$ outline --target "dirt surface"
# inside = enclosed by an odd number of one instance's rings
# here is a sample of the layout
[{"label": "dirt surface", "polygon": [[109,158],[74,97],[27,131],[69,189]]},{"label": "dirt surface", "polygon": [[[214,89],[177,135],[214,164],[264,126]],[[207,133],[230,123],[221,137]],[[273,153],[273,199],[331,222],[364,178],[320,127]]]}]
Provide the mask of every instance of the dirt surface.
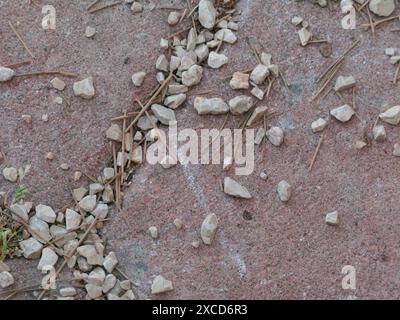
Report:
[{"label": "dirt surface", "polygon": [[[150,295],[150,284],[155,275],[161,274],[174,283],[175,291],[159,297],[170,299],[399,299],[399,272],[398,207],[400,175],[398,159],[392,156],[393,143],[400,141],[399,128],[386,125],[388,140],[383,143],[375,143],[360,152],[353,145],[363,134],[362,125],[356,118],[344,125],[333,120],[325,132],[325,139],[312,172],[308,172],[309,163],[320,138],[311,132],[310,123],[320,117],[328,117],[329,110],[343,103],[332,93],[320,103],[311,103],[310,99],[317,88],[316,79],[327,66],[358,38],[361,44],[347,57],[339,75],[353,75],[357,80],[357,113],[371,127],[384,104],[398,105],[399,86],[391,83],[395,70],[384,53],[386,47],[399,47],[399,34],[389,30],[400,26],[397,20],[377,28],[375,36],[360,29],[349,31],[340,28],[341,15],[336,3],[332,11],[308,3],[285,0],[240,0],[238,7],[242,13],[239,19],[238,43],[232,46],[224,45],[220,50],[230,58],[229,64],[218,70],[206,69],[202,84],[192,90],[196,92],[213,89],[213,95],[227,99],[236,95],[221,78],[252,67],[257,63],[246,41],[246,37],[255,37],[281,68],[290,86],[289,91],[279,82],[274,87],[268,104],[277,114],[268,121],[268,125],[279,125],[285,129],[285,145],[279,148],[267,144],[265,158],[261,159],[261,149],[256,148],[256,164],[254,174],[236,178],[233,172],[223,173],[221,166],[179,166],[166,170],[158,166],[145,165],[136,171],[131,184],[124,192],[124,208],[126,219],[116,215],[107,223],[104,232],[109,250],[115,250],[121,262],[121,269],[132,278],[141,297],[160,298]],[[143,97],[155,86],[154,63],[160,52],[159,39],[170,32],[166,24],[167,10],[146,11],[134,16],[126,6],[120,6],[91,15],[84,10],[90,1],[45,1],[56,6],[58,20],[55,32],[41,30],[41,8],[22,2],[0,1],[0,64],[9,64],[29,58],[8,26],[8,20],[12,21],[37,57],[32,65],[19,68],[18,72],[60,68],[78,73],[82,79],[89,75],[95,78],[96,97],[88,101],[73,97],[72,79],[66,79],[67,88],[62,94],[70,104],[56,105],[52,100],[59,94],[48,85],[52,77],[18,78],[0,86],[0,144],[10,163],[17,167],[30,163],[33,170],[26,179],[30,200],[60,208],[72,201],[67,186],[79,186],[85,182],[72,183],[73,170],[80,169],[95,177],[110,158],[110,149],[104,135],[112,117],[120,115],[123,108],[133,111],[132,96],[136,94]],[[299,15],[309,22],[315,38],[332,40],[333,56],[327,59],[319,53],[319,45],[300,47],[295,27],[289,23],[292,15]],[[225,117],[197,116],[191,96],[186,105],[177,112],[178,126],[182,128],[219,128]],[[191,242],[199,239],[201,221],[211,211],[220,217],[220,226],[212,246],[191,247]],[[238,200],[225,196],[220,189],[220,183],[225,175],[229,175],[248,188],[255,197],[250,200]],[[15,259],[11,264],[17,283],[37,283],[40,278],[35,263]],[[341,269],[346,265],[355,266],[357,273],[357,290],[343,291]],[[284,178],[294,186],[293,198],[286,204],[279,202],[275,187]],[[149,72],[143,87],[135,90],[130,80],[132,73],[140,70]],[[329,227],[324,222],[325,213],[339,210],[340,227]],[[86,25],[96,26],[97,33],[93,40],[83,37]],[[159,240],[151,239],[147,230],[152,224],[160,228]],[[183,218],[184,228],[178,232],[172,223],[175,217]],[[33,122],[30,127],[21,120],[21,114],[32,114]],[[230,117],[227,127],[236,129],[241,119]],[[14,188],[0,177],[0,192]],[[267,181],[261,180],[258,175],[264,169],[271,174]],[[57,155],[51,163],[43,158],[50,150]],[[62,171],[58,166],[65,161],[71,165],[70,171]],[[49,113],[50,121],[44,124],[40,119],[43,113]],[[351,95],[344,94],[346,101],[351,102]],[[365,22],[358,15],[358,24]]]}]

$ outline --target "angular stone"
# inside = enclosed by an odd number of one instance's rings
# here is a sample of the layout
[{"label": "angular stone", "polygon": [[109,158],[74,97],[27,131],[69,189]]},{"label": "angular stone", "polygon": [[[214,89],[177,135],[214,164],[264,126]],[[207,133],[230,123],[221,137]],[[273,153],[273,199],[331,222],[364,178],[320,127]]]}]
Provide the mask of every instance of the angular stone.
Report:
[{"label": "angular stone", "polygon": [[134,13],[141,13],[143,10],[143,4],[137,1],[134,1],[131,6],[131,11]]},{"label": "angular stone", "polygon": [[[64,238],[64,236],[68,233],[66,229],[60,226],[56,225],[52,225],[50,228],[50,233],[53,239],[53,242],[54,244],[55,242],[57,246],[61,246],[63,245],[68,241],[64,241],[64,243],[63,244],[57,243],[59,242],[56,243],[56,239],[60,238]],[[63,239],[60,239],[60,243],[61,241]]]},{"label": "angular stone", "polygon": [[382,125],[377,125],[373,127],[373,134],[374,140],[378,142],[382,142],[386,140],[386,131],[384,126]]},{"label": "angular stone", "polygon": [[108,271],[106,272],[112,273],[114,269],[117,265],[118,264],[118,260],[116,255],[115,252],[110,252],[105,258],[103,263],[103,267]]},{"label": "angular stone", "polygon": [[158,120],[156,117],[152,116],[148,117],[146,115],[141,117],[140,117],[137,123],[138,128],[144,131],[154,128],[152,127],[157,124]]},{"label": "angular stone", "polygon": [[339,91],[351,88],[356,85],[356,81],[353,76],[346,76],[348,77],[343,76],[339,76],[337,79],[334,89],[338,92]]},{"label": "angular stone", "polygon": [[51,240],[52,237],[51,237],[48,224],[36,216],[34,216],[30,219],[30,223],[29,226],[32,232],[31,232],[33,237],[37,240],[42,243],[45,243]]},{"label": "angular stone", "polygon": [[195,65],[197,61],[197,56],[196,54],[192,55],[190,54],[186,54],[181,57],[180,64],[178,70],[180,71],[184,71],[188,70],[191,66]]},{"label": "angular stone", "polygon": [[112,274],[108,274],[105,278],[102,289],[103,293],[108,293],[115,285],[117,281],[117,278]]},{"label": "angular stone", "polygon": [[66,227],[67,231],[70,231],[78,229],[81,223],[82,216],[78,213],[73,210],[69,209],[66,209],[65,216],[66,223]]},{"label": "angular stone", "polygon": [[102,287],[103,286],[106,275],[104,270],[100,267],[96,267],[93,271],[90,272],[88,276],[87,283]]},{"label": "angular stone", "polygon": [[235,197],[247,199],[253,198],[252,197],[248,190],[237,182],[229,177],[225,177],[224,182],[224,192],[228,195]]},{"label": "angular stone", "polygon": [[265,94],[266,93],[262,90],[257,86],[256,86],[251,90],[251,94],[258,99],[262,101],[264,98]]},{"label": "angular stone", "polygon": [[399,106],[395,106],[380,114],[379,116],[381,120],[387,123],[394,125],[398,125],[400,122],[400,104]]},{"label": "angular stone", "polygon": [[259,120],[264,117],[265,113],[268,111],[268,107],[266,106],[260,106],[256,107],[249,119],[247,123],[247,127],[249,127]]},{"label": "angular stone", "polygon": [[228,23],[227,28],[234,31],[238,31],[239,30],[239,26],[238,23],[231,21],[229,22]]},{"label": "angular stone", "polygon": [[119,125],[117,124],[113,124],[107,129],[106,133],[106,137],[111,140],[118,141],[116,142],[121,142],[122,140],[122,131]]},{"label": "angular stone", "polygon": [[127,290],[121,297],[122,300],[128,300],[130,301],[135,300],[136,297],[135,296],[132,290]]},{"label": "angular stone", "polygon": [[394,143],[393,154],[394,156],[399,157],[400,157],[400,143],[396,143],[395,145]]},{"label": "angular stone", "polygon": [[208,0],[200,0],[199,5],[198,11],[199,15],[199,21],[202,26],[207,29],[211,29],[215,26],[217,14],[217,12],[212,2]]},{"label": "angular stone", "polygon": [[174,222],[173,222],[176,228],[179,230],[183,227],[183,221],[179,218],[174,219]]},{"label": "angular stone", "polygon": [[156,75],[156,79],[159,84],[161,84],[165,81],[165,77],[163,72],[158,72]]},{"label": "angular stone", "polygon": [[249,78],[250,78],[249,74],[239,72],[235,72],[233,75],[231,80],[230,81],[230,87],[235,90],[244,89],[249,89]]},{"label": "angular stone", "polygon": [[229,106],[230,112],[234,115],[239,115],[244,113],[250,110],[253,105],[254,105],[253,100],[250,96],[242,95],[231,99],[229,102]]},{"label": "angular stone", "polygon": [[271,74],[275,77],[277,77],[281,74],[280,73],[278,65],[272,64],[268,66],[268,69],[270,73]]},{"label": "angular stone", "polygon": [[260,85],[265,81],[269,74],[269,72],[268,67],[262,64],[258,64],[253,70],[250,75],[250,80],[255,83],[255,84]]},{"label": "angular stone", "polygon": [[355,148],[358,150],[360,150],[367,146],[367,143],[363,141],[359,140],[357,140],[355,144]]},{"label": "angular stone", "polygon": [[259,128],[256,133],[256,134],[255,138],[254,143],[257,145],[261,144],[262,141],[265,136],[265,132],[263,128]]},{"label": "angular stone", "polygon": [[94,35],[96,34],[96,29],[94,28],[95,27],[87,26],[85,31],[85,35],[87,38],[91,38],[95,36]]},{"label": "angular stone", "polygon": [[0,272],[0,287],[3,289],[8,287],[14,284],[14,279],[12,275],[12,274],[7,271],[2,271],[4,272]]},{"label": "angular stone", "polygon": [[86,290],[89,298],[92,299],[96,299],[102,296],[102,288],[101,286],[97,286],[92,284],[87,284],[85,287]]},{"label": "angular stone", "polygon": [[63,297],[72,297],[77,295],[77,292],[75,288],[71,287],[64,287],[66,288],[61,288],[60,291],[60,295]]},{"label": "angular stone", "polygon": [[29,221],[29,218],[28,211],[25,205],[23,204],[13,204],[10,206],[10,210],[12,213],[12,217],[17,220],[21,219],[22,221],[27,222]]},{"label": "angular stone", "polygon": [[267,131],[266,134],[268,140],[275,146],[281,146],[284,141],[284,132],[282,128],[278,127],[273,127]]},{"label": "angular stone", "polygon": [[40,242],[35,239],[35,238],[31,237],[29,239],[21,241],[19,244],[21,248],[23,255],[26,259],[37,259],[40,257],[43,246]]},{"label": "angular stone", "polygon": [[217,69],[228,63],[228,58],[223,54],[219,54],[213,51],[209,54],[208,59],[208,63],[209,67],[214,68],[212,69]]},{"label": "angular stone", "polygon": [[286,202],[290,200],[292,192],[292,187],[288,182],[283,180],[278,185],[277,190],[279,197],[282,202]]},{"label": "angular stone", "polygon": [[104,186],[102,184],[98,183],[91,183],[89,186],[89,194],[92,195],[102,192],[104,190]]},{"label": "angular stone", "polygon": [[160,47],[163,49],[168,49],[169,45],[169,41],[167,39],[161,38],[160,41]]},{"label": "angular stone", "polygon": [[397,56],[392,56],[390,59],[390,63],[394,65],[400,62],[400,55],[395,55]]},{"label": "angular stone", "polygon": [[313,122],[312,121],[311,128],[314,134],[315,133],[320,132],[324,130],[324,129],[328,124],[329,123],[325,120],[321,118],[319,118],[319,119]]},{"label": "angular stone", "polygon": [[104,203],[110,203],[114,201],[114,195],[112,187],[109,185],[107,185],[104,190],[102,195],[102,199]]},{"label": "angular stone", "polygon": [[299,25],[303,22],[303,18],[302,18],[298,16],[294,16],[291,20],[291,22],[294,26],[298,26]]},{"label": "angular stone", "polygon": [[186,94],[178,94],[176,95],[169,96],[164,100],[164,104],[169,108],[172,109],[176,109],[179,107],[185,102],[187,97]]},{"label": "angular stone", "polygon": [[196,56],[197,54],[198,61],[204,61],[209,55],[209,49],[207,45],[206,44],[202,44],[198,46],[197,46],[195,50]]},{"label": "angular stone", "polygon": [[[132,151],[130,155],[130,158],[133,163],[137,164],[141,164],[143,161],[143,153],[142,146],[139,146],[132,150]],[[148,132],[151,133],[151,132],[152,131]]]},{"label": "angular stone", "polygon": [[156,117],[161,123],[165,125],[169,125],[171,121],[176,121],[175,112],[172,110],[161,105],[157,104],[153,104],[151,107],[151,109]]},{"label": "angular stone", "polygon": [[217,31],[215,35],[214,39],[219,41],[223,41],[230,44],[234,44],[237,40],[237,38],[235,34],[229,29],[222,29],[218,31]]},{"label": "angular stone", "polygon": [[94,217],[98,217],[98,219],[103,220],[101,219],[106,219],[106,218],[108,214],[109,208],[107,204],[99,203],[96,207],[92,212],[92,214]]},{"label": "angular stone", "polygon": [[132,287],[132,282],[129,280],[122,280],[124,281],[120,281],[120,285],[123,290],[130,290]]},{"label": "angular stone", "polygon": [[330,111],[330,114],[338,120],[342,122],[346,122],[350,120],[355,113],[353,109],[348,105],[347,104],[340,107],[334,109]]},{"label": "angular stone", "polygon": [[300,40],[302,46],[306,46],[307,44],[311,39],[312,35],[309,30],[305,27],[304,27],[298,31],[298,33]]},{"label": "angular stone", "polygon": [[192,27],[189,31],[187,39],[186,49],[187,51],[191,51],[195,50],[196,46],[197,38],[197,34],[195,29],[193,28]]},{"label": "angular stone", "polygon": [[176,56],[171,56],[170,64],[170,68],[169,66],[171,72],[173,72],[177,70],[180,66],[181,62],[181,58],[180,58]]},{"label": "angular stone", "polygon": [[169,63],[165,55],[160,55],[157,60],[156,63],[156,69],[161,71],[168,72],[168,69]]},{"label": "angular stone", "polygon": [[394,11],[395,9],[395,4],[394,0],[371,0],[369,4],[369,9],[375,14],[379,16],[386,17],[390,16]]},{"label": "angular stone", "polygon": [[391,56],[390,57],[395,55],[396,54],[396,50],[393,48],[387,48],[385,49],[385,53],[387,56]]},{"label": "angular stone", "polygon": [[134,73],[132,76],[132,81],[135,86],[140,87],[143,83],[144,79],[146,75],[146,73],[142,71],[140,72]]},{"label": "angular stone", "polygon": [[75,95],[85,99],[90,99],[95,95],[95,91],[93,83],[93,79],[94,78],[90,77],[78,82],[73,83],[73,90]]},{"label": "angular stone", "polygon": [[202,97],[196,97],[194,101],[194,107],[199,115],[204,115],[213,114],[211,115],[226,114],[229,110],[229,106],[220,98],[210,98],[210,99]]},{"label": "angular stone", "polygon": [[57,77],[56,77],[50,81],[50,82],[53,87],[54,88],[60,91],[63,91],[64,90],[66,85],[65,82]]},{"label": "angular stone", "polygon": [[14,77],[15,73],[15,71],[9,68],[4,67],[0,66],[0,82],[5,82],[10,80]]},{"label": "angular stone", "polygon": [[96,206],[96,195],[89,195],[85,197],[78,203],[78,204],[81,209],[87,212],[90,212],[94,210]]},{"label": "angular stone", "polygon": [[171,11],[169,15],[167,20],[168,24],[172,26],[177,24],[179,21],[181,16],[180,15],[177,11]]},{"label": "angular stone", "polygon": [[102,254],[97,251],[95,246],[93,245],[85,245],[77,248],[77,252],[82,256],[86,258],[88,264],[91,265],[97,265],[101,266],[102,265],[104,260]]},{"label": "angular stone", "polygon": [[333,211],[335,212],[328,213],[325,218],[325,221],[328,225],[335,226],[339,224],[338,212],[337,211]]},{"label": "angular stone", "polygon": [[76,201],[80,201],[83,197],[87,195],[88,191],[86,188],[80,187],[81,188],[74,189],[73,192],[73,196]]},{"label": "angular stone", "polygon": [[16,168],[12,167],[5,167],[2,172],[5,179],[11,182],[16,182],[18,178],[18,172]]},{"label": "angular stone", "polygon": [[167,94],[169,95],[173,95],[178,94],[185,93],[189,90],[188,89],[186,86],[179,84],[172,84],[170,85],[169,85]]},{"label": "angular stone", "polygon": [[219,221],[217,217],[214,213],[207,215],[203,222],[202,222],[200,234],[202,239],[205,244],[210,245],[211,245],[213,239],[215,235],[216,231],[218,227],[218,223]]},{"label": "angular stone", "polygon": [[188,87],[193,86],[197,84],[201,81],[203,73],[203,69],[202,67],[197,65],[193,65],[186,71],[182,73],[182,83],[186,86]]},{"label": "angular stone", "polygon": [[42,255],[37,268],[40,271],[42,271],[44,267],[51,266],[49,267],[54,267],[58,260],[58,255],[50,248],[47,247],[42,250]]},{"label": "angular stone", "polygon": [[[77,262],[79,269],[83,272],[87,272],[91,270],[92,268],[92,266],[88,264],[87,260],[83,257],[79,257],[77,258]],[[86,274],[86,278],[87,280],[87,276]]]},{"label": "angular stone", "polygon": [[[152,294],[157,294],[164,293],[170,291],[171,291],[174,289],[171,281],[168,280],[163,277],[164,276],[159,275],[154,278],[151,288]],[[203,1],[205,0],[201,0]]]},{"label": "angular stone", "polygon": [[158,238],[158,231],[157,227],[153,226],[152,226],[149,228],[149,232],[152,238],[154,239]]},{"label": "angular stone", "polygon": [[272,55],[265,52],[262,52],[260,56],[261,63],[266,66],[268,67],[269,66],[272,64]]},{"label": "angular stone", "polygon": [[36,215],[38,218],[48,223],[54,223],[56,219],[56,214],[52,208],[48,206],[40,204],[35,207]]}]

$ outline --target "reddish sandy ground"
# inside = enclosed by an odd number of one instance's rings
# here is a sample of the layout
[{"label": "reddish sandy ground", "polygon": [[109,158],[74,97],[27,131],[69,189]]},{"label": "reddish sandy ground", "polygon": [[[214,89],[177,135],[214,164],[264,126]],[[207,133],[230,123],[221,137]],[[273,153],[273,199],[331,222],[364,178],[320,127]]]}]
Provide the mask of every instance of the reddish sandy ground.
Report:
[{"label": "reddish sandy ground", "polygon": [[[326,67],[358,38],[361,44],[348,57],[339,75],[353,75],[357,80],[357,112],[371,127],[384,104],[399,104],[399,86],[391,83],[395,70],[384,53],[386,47],[399,47],[399,33],[389,31],[400,26],[397,20],[377,28],[375,36],[360,29],[350,31],[341,29],[341,16],[336,3],[332,11],[308,3],[285,0],[241,0],[238,6],[242,13],[239,19],[238,43],[233,46],[225,45],[220,50],[230,58],[228,65],[218,70],[206,69],[203,82],[192,91],[215,90],[211,95],[227,99],[236,95],[221,78],[253,66],[257,63],[246,42],[246,37],[255,37],[281,68],[291,86],[289,91],[279,82],[274,86],[268,106],[278,114],[268,121],[268,125],[279,125],[285,129],[285,145],[279,148],[267,144],[265,159],[261,160],[261,148],[256,148],[256,170],[251,176],[235,177],[233,172],[223,173],[221,166],[179,166],[166,170],[158,166],[145,165],[136,171],[131,184],[125,191],[124,205],[128,223],[115,214],[104,230],[108,250],[116,251],[124,271],[134,280],[141,297],[151,297],[150,284],[155,275],[161,274],[173,281],[176,290],[160,297],[170,299],[400,299],[399,218],[400,181],[399,160],[392,156],[393,143],[400,142],[399,128],[386,125],[388,140],[383,143],[375,143],[359,152],[353,146],[363,133],[361,123],[355,118],[346,125],[333,121],[325,132],[325,139],[312,172],[308,172],[309,163],[320,137],[311,132],[310,123],[319,117],[328,117],[329,110],[343,103],[332,93],[320,103],[311,103],[310,98],[317,89],[316,79]],[[33,169],[26,180],[30,200],[60,208],[72,201],[67,186],[77,187],[85,183],[72,181],[73,170],[81,169],[95,177],[110,159],[110,149],[104,134],[112,117],[120,115],[123,108],[133,110],[132,95],[144,97],[155,85],[155,60],[161,52],[158,41],[170,31],[166,24],[167,10],[146,11],[134,16],[125,5],[91,15],[84,10],[91,1],[45,1],[57,9],[57,27],[54,32],[41,29],[41,8],[22,1],[0,1],[0,64],[9,64],[30,58],[7,25],[12,21],[37,57],[32,65],[19,68],[18,72],[61,68],[78,73],[81,77],[94,76],[97,96],[88,101],[73,97],[72,79],[68,79],[64,97],[70,104],[57,105],[52,101],[58,94],[49,84],[50,77],[18,78],[0,86],[0,144],[10,163],[17,167],[30,163]],[[299,15],[309,22],[316,38],[332,40],[333,52],[332,58],[323,58],[317,45],[300,47],[295,27],[289,23],[292,15]],[[197,116],[192,97],[177,113],[179,128],[219,128],[224,116]],[[213,245],[193,249],[191,242],[199,239],[200,223],[210,211],[220,217],[220,225]],[[35,262],[18,259],[10,262],[18,285],[40,282]],[[252,200],[239,200],[228,197],[220,191],[220,182],[227,173],[249,189],[254,196]],[[346,265],[355,266],[357,273],[357,290],[343,291],[341,269]],[[280,202],[276,193],[277,183],[284,179],[294,186],[293,198],[286,204]],[[149,72],[143,87],[134,89],[130,79],[132,73],[140,70]],[[325,213],[339,210],[340,227],[329,227],[324,222]],[[83,37],[86,25],[96,26],[97,33],[93,40]],[[146,232],[152,224],[160,229],[160,237],[155,242]],[[178,232],[172,224],[175,217],[183,218],[184,228]],[[12,190],[14,186],[0,177],[0,191]],[[237,128],[240,119],[231,117],[226,127]],[[32,125],[24,124],[21,114],[32,114]],[[43,158],[49,150],[57,155],[51,163]],[[263,169],[271,174],[266,182],[258,177]],[[62,171],[58,166],[65,161],[71,165],[70,171]],[[44,124],[40,119],[43,113],[49,113],[50,121]],[[242,218],[245,211],[251,214],[252,220]],[[351,103],[351,94],[344,94],[345,99]],[[358,24],[365,22],[358,15]]]}]

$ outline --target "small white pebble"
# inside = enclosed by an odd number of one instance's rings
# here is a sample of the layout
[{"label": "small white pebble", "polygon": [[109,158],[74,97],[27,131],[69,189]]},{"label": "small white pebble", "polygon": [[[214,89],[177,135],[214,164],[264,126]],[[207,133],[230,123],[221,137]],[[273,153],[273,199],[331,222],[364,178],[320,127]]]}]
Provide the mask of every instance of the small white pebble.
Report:
[{"label": "small white pebble", "polygon": [[149,229],[149,232],[152,238],[154,239],[158,238],[158,231],[157,227],[153,226],[152,225]]},{"label": "small white pebble", "polygon": [[96,33],[96,29],[94,27],[88,26],[87,25],[85,32],[85,36],[88,38],[92,38]]},{"label": "small white pebble", "polygon": [[25,123],[30,124],[32,123],[32,119],[31,115],[22,115],[21,119],[22,117],[22,119]]},{"label": "small white pebble", "polygon": [[338,217],[338,213],[337,211],[333,211],[335,212],[328,213],[325,218],[325,222],[329,225],[335,226],[338,225],[339,221]]},{"label": "small white pebble", "polygon": [[174,222],[173,222],[176,228],[179,230],[181,229],[183,225],[183,221],[179,218],[174,219]]},{"label": "small white pebble", "polygon": [[68,170],[69,170],[69,165],[66,163],[62,163],[60,166],[61,169],[65,171]]}]

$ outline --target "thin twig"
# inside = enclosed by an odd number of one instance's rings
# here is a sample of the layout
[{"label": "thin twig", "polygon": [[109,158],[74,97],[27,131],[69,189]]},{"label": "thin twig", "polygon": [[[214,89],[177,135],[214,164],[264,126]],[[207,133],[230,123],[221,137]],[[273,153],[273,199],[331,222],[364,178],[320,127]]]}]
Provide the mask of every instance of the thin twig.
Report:
[{"label": "thin twig", "polygon": [[57,74],[63,76],[75,78],[79,76],[78,75],[73,73],[61,71],[37,71],[39,72],[35,72],[16,74],[15,77],[22,77],[35,76],[48,75],[52,75]]},{"label": "thin twig", "polygon": [[34,55],[28,47],[16,29],[9,20],[9,25],[21,43],[25,49],[31,57],[32,58],[34,59],[35,57]]},{"label": "thin twig", "polygon": [[336,59],[334,63],[333,63],[328,67],[326,71],[324,71],[317,81],[318,82],[320,82],[332,69],[346,57],[346,55],[360,43],[360,40],[358,39],[337,59]]},{"label": "thin twig", "polygon": [[393,81],[394,84],[398,83],[397,82],[400,70],[400,62],[397,67]]},{"label": "thin twig", "polygon": [[100,1],[101,0],[94,0],[91,4],[90,3],[86,9],[88,11]]},{"label": "thin twig", "polygon": [[104,9],[112,7],[117,5],[122,4],[122,1],[119,1],[105,5],[102,7],[97,8],[89,11],[89,13],[93,14],[94,13]]},{"label": "thin twig", "polygon": [[329,76],[325,82],[322,86],[314,96],[311,100],[312,101],[316,100],[318,97],[325,89],[331,81],[335,76],[338,71],[342,65],[343,60],[342,59],[332,70],[332,72],[330,72]]},{"label": "thin twig", "polygon": [[372,32],[373,37],[375,34],[375,24],[372,18],[372,17],[369,7],[367,7],[367,12],[370,25]]},{"label": "thin twig", "polygon": [[313,156],[309,169],[309,171],[311,171],[315,162],[320,149],[323,141],[324,139],[324,134],[323,134],[320,139],[316,149]]},{"label": "thin twig", "polygon": [[28,60],[20,62],[12,64],[11,64],[4,66],[4,67],[12,69],[15,69],[22,66],[27,65],[32,63],[32,60]]}]

